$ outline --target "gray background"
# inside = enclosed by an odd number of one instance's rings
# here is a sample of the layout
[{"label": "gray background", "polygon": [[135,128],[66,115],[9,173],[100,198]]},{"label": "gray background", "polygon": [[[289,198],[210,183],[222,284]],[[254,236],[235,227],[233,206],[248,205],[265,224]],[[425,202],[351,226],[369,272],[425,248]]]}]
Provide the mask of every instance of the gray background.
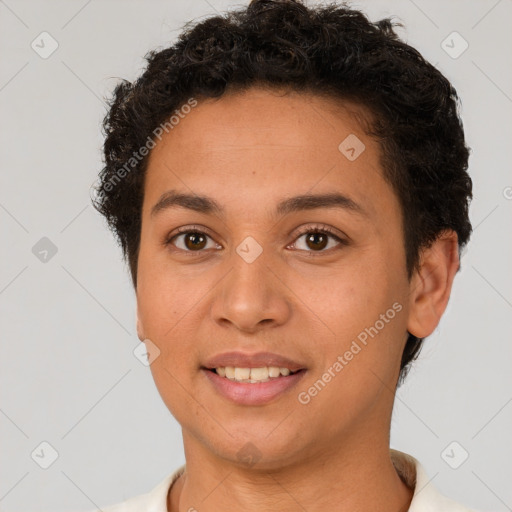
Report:
[{"label": "gray background", "polygon": [[[163,1],[56,1],[0,0],[0,43],[3,51],[0,72],[0,210],[2,255],[0,269],[1,346],[0,417],[0,509],[4,511],[84,511],[120,501],[147,491],[184,462],[179,427],[161,401],[148,369],[132,354],[138,343],[135,328],[135,301],[127,269],[122,265],[120,252],[100,217],[90,205],[89,190],[101,166],[101,135],[99,126],[105,112],[104,100],[120,77],[133,79],[142,71],[145,51],[172,42],[185,21],[204,17],[238,4],[223,0]],[[445,494],[481,510],[512,511],[511,460],[512,387],[510,370],[512,293],[510,265],[511,257],[512,177],[510,172],[512,93],[511,38],[512,0],[468,1],[387,0],[355,2],[375,20],[394,13],[407,27],[399,32],[452,80],[462,99],[462,113],[469,145],[473,148],[470,169],[476,191],[470,214],[475,230],[455,283],[448,311],[398,395],[392,423],[392,446],[420,458],[435,485]],[[45,60],[30,45],[45,30],[58,42],[59,48]],[[58,250],[41,261],[41,251],[47,236]],[[48,441],[59,456],[47,470],[38,465],[50,462],[51,450],[39,443]],[[470,47],[455,59],[465,42],[451,32],[457,31]]]}]

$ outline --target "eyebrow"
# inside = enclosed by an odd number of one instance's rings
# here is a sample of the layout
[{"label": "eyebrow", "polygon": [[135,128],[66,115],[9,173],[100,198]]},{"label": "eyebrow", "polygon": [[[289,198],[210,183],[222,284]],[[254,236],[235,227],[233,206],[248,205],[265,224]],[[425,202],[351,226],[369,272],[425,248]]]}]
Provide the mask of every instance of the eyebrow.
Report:
[{"label": "eyebrow", "polygon": [[[327,193],[325,194],[304,194],[285,199],[278,203],[275,212],[275,216],[284,216],[293,212],[323,208],[337,208],[346,210],[364,216],[369,216],[364,208],[349,197],[339,193]],[[151,217],[166,209],[178,207],[189,209],[204,214],[213,214],[223,218],[225,212],[224,208],[212,198],[195,194],[181,193],[173,189],[162,194],[158,201],[151,209]]]}]

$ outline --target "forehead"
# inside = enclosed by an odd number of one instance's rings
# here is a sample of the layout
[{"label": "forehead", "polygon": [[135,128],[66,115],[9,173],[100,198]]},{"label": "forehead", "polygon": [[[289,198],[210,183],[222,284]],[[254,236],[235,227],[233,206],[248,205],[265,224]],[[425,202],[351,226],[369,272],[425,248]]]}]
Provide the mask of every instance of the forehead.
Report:
[{"label": "forehead", "polygon": [[329,152],[338,157],[338,145],[346,135],[358,133],[361,137],[366,137],[361,124],[361,119],[369,119],[370,113],[363,107],[352,102],[337,100],[331,97],[285,90],[266,89],[259,87],[254,87],[242,92],[232,92],[215,99],[200,100],[190,113],[181,116],[177,123],[158,145],[159,149],[153,152],[157,154],[169,144],[176,148],[191,149],[191,138],[193,138],[193,149],[196,154],[206,151],[241,151],[260,146],[284,150],[288,147],[297,150]]},{"label": "forehead", "polygon": [[360,119],[368,119],[369,114],[359,105],[313,94],[253,88],[241,93],[229,93],[218,99],[201,100],[158,142],[149,157],[146,179],[144,208],[147,212],[164,192],[171,189],[215,197],[223,204],[234,204],[240,196],[253,206],[296,194],[339,192],[349,195],[373,214],[381,213],[385,202],[396,202],[393,191],[384,179],[380,162],[380,148],[377,142],[365,133]]}]

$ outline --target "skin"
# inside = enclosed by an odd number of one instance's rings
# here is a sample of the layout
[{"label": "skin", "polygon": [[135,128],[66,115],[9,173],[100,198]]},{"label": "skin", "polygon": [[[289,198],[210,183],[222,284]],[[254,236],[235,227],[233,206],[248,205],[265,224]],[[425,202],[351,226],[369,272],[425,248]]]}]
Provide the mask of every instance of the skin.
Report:
[{"label": "skin", "polygon": [[[402,215],[397,196],[382,174],[379,144],[367,135],[358,120],[367,113],[359,106],[307,93],[287,93],[253,87],[245,92],[199,102],[151,151],[146,175],[136,295],[139,339],[150,339],[161,351],[150,368],[161,397],[182,428],[187,467],[168,495],[168,508],[171,512],[232,510],[325,511],[377,510],[395,512],[407,510],[413,493],[399,478],[390,460],[389,447],[390,420],[401,355],[409,331],[420,338],[431,335],[445,310],[458,264],[457,235],[449,230],[422,253],[421,266],[409,281],[406,273]],[[208,357],[232,350],[274,352],[302,363],[308,369],[299,384],[263,406],[239,406],[218,394],[200,369]],[[298,393],[308,390],[366,328],[371,326],[397,302],[403,307],[321,391],[306,404],[298,402]],[[276,203],[292,196],[334,192],[347,196],[364,208],[364,215],[344,208],[319,208],[275,215]],[[175,206],[150,214],[162,194],[170,190],[212,197],[225,209],[222,216]],[[208,231],[204,248],[198,250],[182,235],[172,240],[177,228],[189,226]],[[235,250],[248,235],[254,238],[264,251],[253,263],[247,263]],[[337,147],[351,133],[365,143],[365,150],[352,162]],[[307,232],[318,232],[319,226],[330,226],[346,245],[329,236],[328,247],[307,243]],[[240,461],[236,454],[249,442],[257,448],[259,460],[253,466]]]}]

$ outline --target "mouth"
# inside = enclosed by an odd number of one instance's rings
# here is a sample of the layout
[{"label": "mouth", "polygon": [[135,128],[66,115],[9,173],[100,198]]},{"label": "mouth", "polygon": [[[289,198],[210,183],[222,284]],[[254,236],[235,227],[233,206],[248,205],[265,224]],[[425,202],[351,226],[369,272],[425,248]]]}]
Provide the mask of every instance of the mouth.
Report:
[{"label": "mouth", "polygon": [[222,378],[241,383],[248,383],[253,384],[269,382],[269,381],[296,374],[304,370],[301,369],[293,371],[286,367],[267,366],[252,368],[225,366],[227,367],[207,368],[205,369],[214,373]]},{"label": "mouth", "polygon": [[207,361],[201,369],[215,392],[224,398],[239,405],[261,405],[266,404],[279,398],[294,387],[303,377],[307,370],[305,366],[288,358],[276,354],[268,353],[246,354],[239,352],[231,352],[218,355]]}]

